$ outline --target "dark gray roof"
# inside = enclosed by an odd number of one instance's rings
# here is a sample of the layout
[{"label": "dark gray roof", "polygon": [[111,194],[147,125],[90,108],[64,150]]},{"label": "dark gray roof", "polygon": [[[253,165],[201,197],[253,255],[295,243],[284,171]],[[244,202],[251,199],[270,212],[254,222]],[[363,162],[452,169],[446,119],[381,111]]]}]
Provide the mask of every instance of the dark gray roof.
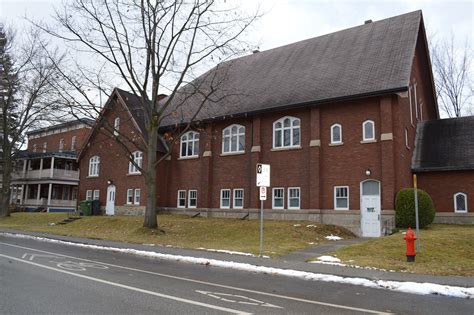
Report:
[{"label": "dark gray roof", "polygon": [[[400,91],[405,90],[409,83],[409,78],[419,29],[422,18],[421,10],[362,25],[337,32],[261,52],[224,62],[195,80],[181,89],[173,102],[173,108],[178,108],[178,119],[166,121],[164,125],[189,121],[190,117],[202,102],[203,97],[210,89],[211,81],[218,90],[211,99],[207,101],[198,115],[197,120],[262,111],[310,103],[318,103],[345,98]],[[186,103],[186,110],[179,109],[182,103]]]},{"label": "dark gray roof", "polygon": [[73,151],[55,152],[33,152],[24,150],[19,152],[18,153],[16,157],[16,158],[21,159],[36,159],[50,157],[56,157],[67,158],[76,159],[77,155],[77,152]]},{"label": "dark gray roof", "polygon": [[415,144],[415,149],[412,164],[413,171],[432,171],[455,170],[463,170],[474,169],[474,115],[467,117],[446,119],[422,122],[418,123]]},{"label": "dark gray roof", "polygon": [[[125,103],[125,105],[128,109],[139,128],[142,133],[146,139],[148,135],[147,130],[145,126],[145,119],[144,110],[139,97],[132,93],[123,90],[118,88],[114,88],[120,95]],[[158,152],[167,152],[166,142],[164,141],[159,134],[158,138],[157,149]]]}]

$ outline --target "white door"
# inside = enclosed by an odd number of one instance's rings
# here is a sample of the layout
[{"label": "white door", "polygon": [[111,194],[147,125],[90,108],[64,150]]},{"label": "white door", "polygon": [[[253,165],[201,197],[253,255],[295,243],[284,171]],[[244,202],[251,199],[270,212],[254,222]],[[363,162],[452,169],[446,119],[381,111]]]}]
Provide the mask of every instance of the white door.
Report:
[{"label": "white door", "polygon": [[361,183],[361,226],[362,236],[367,237],[379,237],[381,234],[381,213],[380,190],[380,182],[373,180],[369,180]]},{"label": "white door", "polygon": [[107,193],[106,210],[106,214],[109,215],[114,215],[115,213],[115,191],[116,189],[114,185],[109,185],[107,189]]}]

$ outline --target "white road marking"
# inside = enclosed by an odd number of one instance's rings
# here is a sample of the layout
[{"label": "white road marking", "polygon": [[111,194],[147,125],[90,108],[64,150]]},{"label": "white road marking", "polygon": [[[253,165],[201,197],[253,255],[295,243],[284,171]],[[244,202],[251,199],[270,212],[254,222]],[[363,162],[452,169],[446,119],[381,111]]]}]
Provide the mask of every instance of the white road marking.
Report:
[{"label": "white road marking", "polygon": [[174,296],[159,293],[122,284],[101,279],[93,277],[75,273],[60,269],[40,264],[22,259],[2,254],[0,254],[0,257],[4,257],[8,259],[16,260],[16,261],[36,266],[42,268],[54,271],[89,280],[105,284],[112,286],[123,288],[129,290],[151,295],[180,302],[222,311],[235,314],[241,314],[243,315],[252,314],[232,309],[209,304],[186,299]]},{"label": "white road marking", "polygon": [[69,261],[65,261],[61,262],[54,262],[52,263],[56,263],[57,267],[68,270],[75,271],[86,271],[88,267],[89,268],[100,269],[109,269],[109,267],[107,266],[95,263],[88,263]]},{"label": "white road marking", "polygon": [[304,299],[293,297],[270,293],[236,287],[192,279],[149,271],[107,263],[61,254],[51,252],[7,243],[0,242],[0,244],[30,250],[71,258],[86,261],[102,264],[109,266],[123,269],[133,271],[174,279],[211,286],[235,290],[249,293],[253,293],[268,296],[284,299],[307,303],[335,308],[351,310],[352,311],[363,312],[375,314],[387,315],[392,313],[383,312],[361,308],[347,306],[311,300]]},{"label": "white road marking", "polygon": [[[251,305],[268,307],[275,308],[283,309],[282,307],[272,304],[261,301],[251,298],[245,296],[225,293],[216,292],[212,292],[199,290],[195,290],[196,292],[227,302],[233,303],[237,303]],[[233,300],[231,299],[223,298],[222,296],[230,297],[233,298],[237,298]],[[237,299],[240,299],[244,301],[240,301]]]},{"label": "white road marking", "polygon": [[46,258],[59,258],[61,257],[50,255],[46,255],[36,254],[26,253],[21,257],[24,259],[26,259],[30,255],[29,260],[32,261],[37,257]]}]

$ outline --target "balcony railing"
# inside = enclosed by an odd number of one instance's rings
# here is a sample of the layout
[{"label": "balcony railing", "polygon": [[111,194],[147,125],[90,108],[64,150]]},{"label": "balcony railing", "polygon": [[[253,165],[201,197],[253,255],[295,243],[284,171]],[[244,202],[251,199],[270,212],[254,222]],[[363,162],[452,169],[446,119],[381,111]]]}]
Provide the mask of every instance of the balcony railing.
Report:
[{"label": "balcony railing", "polygon": [[24,175],[22,171],[16,171],[12,173],[12,180],[31,179],[51,178],[55,179],[68,179],[79,180],[79,171],[75,170],[57,169],[53,169],[53,176],[51,177],[51,169],[45,169],[41,170],[28,170]]},{"label": "balcony railing", "polygon": [[51,200],[48,206],[47,198],[40,198],[39,200],[37,199],[28,199],[24,200],[23,204],[27,206],[47,206],[52,207],[56,206],[61,207],[75,207],[77,201],[75,200],[69,200],[51,199]]}]

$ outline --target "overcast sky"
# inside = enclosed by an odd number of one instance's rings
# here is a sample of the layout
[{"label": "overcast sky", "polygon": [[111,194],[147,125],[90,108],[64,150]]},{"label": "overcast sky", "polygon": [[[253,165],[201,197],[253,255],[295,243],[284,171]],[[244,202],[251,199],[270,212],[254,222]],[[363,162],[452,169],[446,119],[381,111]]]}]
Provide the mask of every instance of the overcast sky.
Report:
[{"label": "overcast sky", "polygon": [[[468,36],[472,40],[474,25],[474,1],[470,0],[378,0],[374,1],[364,0],[261,0],[240,0],[250,10],[254,8],[256,2],[260,2],[265,13],[261,20],[254,26],[250,41],[259,45],[261,50],[277,47],[297,41],[329,33],[362,24],[365,20],[372,19],[373,21],[421,9],[423,13],[424,19],[428,34],[432,35],[436,34],[437,38],[448,38],[451,32],[455,33],[459,47]],[[26,14],[37,19],[48,19],[53,11],[53,6],[62,4],[60,0],[0,0],[0,20],[12,24],[20,23],[19,19]]]},{"label": "overcast sky", "polygon": [[[473,43],[474,17],[474,0],[468,0],[336,0],[223,0],[229,3],[241,3],[244,10],[254,11],[258,3],[264,15],[253,27],[252,31],[246,40],[251,44],[258,46],[261,51],[292,43],[301,40],[318,36],[363,24],[365,20],[370,19],[374,21],[418,10],[422,10],[428,36],[438,40],[445,40],[450,38],[451,34],[455,35],[457,48],[463,49],[466,39]],[[27,22],[21,19],[26,15],[36,20],[49,20],[54,12],[54,6],[61,6],[61,0],[0,0],[0,21],[14,26],[18,29]]]}]

